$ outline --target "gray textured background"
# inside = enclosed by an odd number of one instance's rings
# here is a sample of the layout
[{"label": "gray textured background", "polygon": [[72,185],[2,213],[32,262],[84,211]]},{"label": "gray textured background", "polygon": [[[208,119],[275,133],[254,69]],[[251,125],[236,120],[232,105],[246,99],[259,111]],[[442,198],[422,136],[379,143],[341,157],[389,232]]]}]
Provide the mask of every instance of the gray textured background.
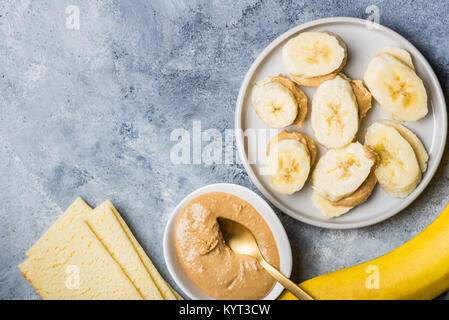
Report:
[{"label": "gray textured background", "polygon": [[[164,263],[161,238],[170,211],[183,197],[198,187],[215,182],[232,182],[255,189],[241,165],[172,165],[169,158],[170,132],[176,128],[192,129],[192,120],[202,120],[202,129],[217,128],[221,131],[233,127],[235,102],[240,84],[249,66],[261,50],[280,34],[292,27],[313,19],[332,16],[350,16],[366,18],[365,8],[371,4],[379,5],[382,24],[392,28],[410,40],[426,57],[434,68],[447,95],[448,90],[449,40],[447,33],[449,22],[449,1],[344,1],[189,1],[185,0],[145,1],[57,1],[3,1],[0,7],[0,299],[39,298],[34,290],[22,277],[16,266],[24,259],[25,252],[79,194],[94,206],[110,198],[117,206],[142,244],[165,277],[173,284]],[[294,258],[294,280],[299,281],[373,258],[392,250],[417,234],[437,216],[449,200],[449,178],[448,155],[446,151],[437,175],[419,199],[397,216],[375,226],[357,230],[334,231],[308,226],[278,212],[291,240]],[[70,3],[80,7],[80,30],[67,30],[65,9]]]}]

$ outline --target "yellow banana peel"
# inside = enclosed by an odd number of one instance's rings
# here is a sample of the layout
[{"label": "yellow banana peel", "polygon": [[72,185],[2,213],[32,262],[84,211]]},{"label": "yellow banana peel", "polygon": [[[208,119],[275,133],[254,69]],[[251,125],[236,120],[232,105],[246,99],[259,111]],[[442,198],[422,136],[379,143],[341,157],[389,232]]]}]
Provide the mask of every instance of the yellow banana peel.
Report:
[{"label": "yellow banana peel", "polygon": [[[367,262],[327,274],[310,279],[300,284],[303,289],[316,299],[342,300],[347,299],[361,300],[382,299],[432,299],[449,289],[449,203],[437,219],[419,234],[398,248],[383,256]],[[297,300],[292,294],[286,291],[278,299],[285,300]]]}]

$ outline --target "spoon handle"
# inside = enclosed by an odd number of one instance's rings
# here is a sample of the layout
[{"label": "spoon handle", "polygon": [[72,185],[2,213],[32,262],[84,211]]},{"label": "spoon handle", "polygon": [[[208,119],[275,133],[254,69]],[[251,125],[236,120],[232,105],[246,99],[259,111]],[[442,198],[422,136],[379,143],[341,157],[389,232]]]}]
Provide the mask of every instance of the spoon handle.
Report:
[{"label": "spoon handle", "polygon": [[284,287],[298,298],[302,300],[312,300],[314,299],[293,282],[285,276],[279,271],[268,263],[262,258],[259,262],[269,274],[279,282]]}]

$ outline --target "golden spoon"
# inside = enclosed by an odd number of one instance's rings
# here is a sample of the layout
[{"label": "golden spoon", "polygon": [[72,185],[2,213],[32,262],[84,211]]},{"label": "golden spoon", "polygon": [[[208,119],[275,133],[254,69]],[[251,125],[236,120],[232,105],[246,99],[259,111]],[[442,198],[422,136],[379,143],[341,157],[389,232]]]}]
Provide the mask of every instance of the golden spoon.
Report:
[{"label": "golden spoon", "polygon": [[232,220],[224,218],[218,218],[218,222],[224,239],[226,243],[234,252],[254,257],[266,271],[290,292],[300,299],[305,300],[312,300],[314,299],[275,268],[265,261],[258,247],[256,240],[250,230],[241,224]]}]

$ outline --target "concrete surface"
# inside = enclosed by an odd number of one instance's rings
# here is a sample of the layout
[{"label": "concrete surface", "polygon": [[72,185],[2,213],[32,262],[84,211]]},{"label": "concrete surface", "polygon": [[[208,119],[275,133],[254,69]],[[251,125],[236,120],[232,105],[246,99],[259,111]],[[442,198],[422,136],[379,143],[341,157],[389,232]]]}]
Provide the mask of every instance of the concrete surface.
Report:
[{"label": "concrete surface", "polygon": [[[172,129],[183,128],[191,132],[194,120],[201,120],[202,129],[217,128],[221,133],[233,127],[235,102],[240,84],[249,66],[261,50],[280,34],[292,27],[313,19],[332,16],[368,17],[367,6],[376,5],[380,8],[380,22],[404,35],[424,54],[434,68],[446,93],[448,89],[449,41],[446,30],[449,23],[449,2],[445,1],[208,1],[163,0],[159,1],[78,1],[78,0],[0,1],[0,299],[35,299],[39,297],[17,269],[26,251],[79,194],[94,206],[109,198],[114,202],[163,275],[173,284],[163,260],[161,237],[170,211],[186,195],[197,188],[214,182],[233,182],[256,190],[240,164],[203,164],[175,165],[170,160],[170,149],[176,143],[169,140]],[[308,226],[278,212],[291,240],[294,258],[294,281],[299,281],[373,258],[392,250],[417,234],[437,216],[449,200],[449,159],[447,151],[437,174],[420,198],[403,212],[383,223],[359,230],[335,231]],[[80,30],[67,29],[68,5],[77,5],[80,13]]]}]

